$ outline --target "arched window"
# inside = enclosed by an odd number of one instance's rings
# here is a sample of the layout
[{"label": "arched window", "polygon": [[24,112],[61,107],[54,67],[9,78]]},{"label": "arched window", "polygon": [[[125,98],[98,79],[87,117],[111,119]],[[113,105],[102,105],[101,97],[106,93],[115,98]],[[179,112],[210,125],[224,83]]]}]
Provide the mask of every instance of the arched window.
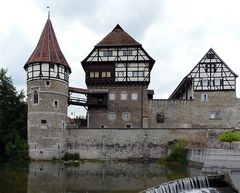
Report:
[{"label": "arched window", "polygon": [[39,100],[38,92],[39,91],[35,90],[33,92],[33,103],[36,104],[37,104]]}]

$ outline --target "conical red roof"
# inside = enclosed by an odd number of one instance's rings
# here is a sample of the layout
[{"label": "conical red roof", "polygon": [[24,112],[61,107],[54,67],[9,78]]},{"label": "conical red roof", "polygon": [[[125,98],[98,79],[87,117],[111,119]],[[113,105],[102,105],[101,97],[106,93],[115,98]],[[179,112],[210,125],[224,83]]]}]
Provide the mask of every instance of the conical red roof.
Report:
[{"label": "conical red roof", "polygon": [[96,45],[96,47],[109,46],[131,46],[142,45],[138,42],[133,38],[126,32],[123,30],[119,24],[117,24],[113,30],[102,40]]},{"label": "conical red roof", "polygon": [[52,63],[60,64],[68,68],[70,71],[71,73],[71,69],[66,60],[60,48],[55,34],[52,25],[51,20],[48,18],[41,35],[38,43],[35,49],[30,57],[27,61],[24,67],[25,68],[26,68],[28,64],[41,62]]}]

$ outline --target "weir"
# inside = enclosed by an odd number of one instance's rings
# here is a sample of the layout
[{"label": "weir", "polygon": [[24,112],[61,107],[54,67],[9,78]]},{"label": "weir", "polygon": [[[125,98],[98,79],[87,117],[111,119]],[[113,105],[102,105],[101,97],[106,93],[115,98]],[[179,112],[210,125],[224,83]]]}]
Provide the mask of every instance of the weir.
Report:
[{"label": "weir", "polygon": [[198,176],[196,177],[192,177],[180,179],[173,181],[161,184],[161,185],[149,188],[147,190],[140,192],[143,193],[222,193],[216,189],[216,185],[218,182],[216,181],[221,181],[222,183],[223,176],[214,176],[216,177],[210,176],[210,180],[208,176]]}]

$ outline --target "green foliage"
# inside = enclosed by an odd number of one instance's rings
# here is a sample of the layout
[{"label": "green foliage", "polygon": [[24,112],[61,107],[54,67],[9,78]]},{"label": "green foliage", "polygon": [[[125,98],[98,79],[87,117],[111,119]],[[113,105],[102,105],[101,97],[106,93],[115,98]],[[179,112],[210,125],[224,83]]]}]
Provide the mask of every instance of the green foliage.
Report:
[{"label": "green foliage", "polygon": [[80,158],[79,153],[70,153],[66,152],[64,155],[63,159],[67,161],[70,160],[79,160]]},{"label": "green foliage", "polygon": [[170,150],[171,150],[169,155],[167,156],[166,161],[172,162],[187,163],[186,155],[186,151],[185,146],[186,148],[186,142],[183,140],[177,140],[175,143],[170,146]]},{"label": "green foliage", "polygon": [[27,145],[27,105],[24,99],[25,97],[22,90],[19,94],[13,85],[11,78],[7,76],[7,70],[1,68],[0,71],[0,153],[8,156],[15,159],[22,159],[26,157]]},{"label": "green foliage", "polygon": [[218,140],[224,142],[229,142],[230,144],[230,149],[231,147],[231,142],[236,141],[240,141],[240,132],[237,132],[229,130],[230,131],[226,131],[222,133],[218,136]]}]

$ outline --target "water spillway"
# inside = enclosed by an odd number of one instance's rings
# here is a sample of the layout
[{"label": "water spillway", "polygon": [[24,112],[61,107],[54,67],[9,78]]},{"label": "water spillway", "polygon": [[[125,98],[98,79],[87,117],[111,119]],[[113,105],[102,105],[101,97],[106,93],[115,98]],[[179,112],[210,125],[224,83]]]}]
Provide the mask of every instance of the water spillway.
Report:
[{"label": "water spillway", "polygon": [[210,176],[211,177],[203,176],[198,176],[196,177],[192,177],[180,179],[173,181],[161,184],[161,185],[149,188],[142,192],[143,193],[220,193],[220,191],[218,191],[215,187],[217,186],[212,186],[214,183],[214,185],[218,183],[219,181],[222,185],[222,182],[223,176],[214,176],[216,177]]}]

